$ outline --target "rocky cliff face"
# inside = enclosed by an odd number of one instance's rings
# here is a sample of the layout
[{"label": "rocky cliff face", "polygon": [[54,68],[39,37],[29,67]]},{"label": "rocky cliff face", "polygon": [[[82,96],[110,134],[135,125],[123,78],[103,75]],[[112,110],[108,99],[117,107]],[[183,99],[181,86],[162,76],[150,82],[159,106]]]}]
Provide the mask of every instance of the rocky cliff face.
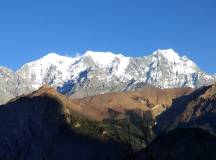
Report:
[{"label": "rocky cliff face", "polygon": [[16,74],[11,70],[5,67],[0,67],[0,100],[0,104],[5,103],[10,99],[22,94],[25,94],[31,92],[34,88],[26,82],[23,78]]}]

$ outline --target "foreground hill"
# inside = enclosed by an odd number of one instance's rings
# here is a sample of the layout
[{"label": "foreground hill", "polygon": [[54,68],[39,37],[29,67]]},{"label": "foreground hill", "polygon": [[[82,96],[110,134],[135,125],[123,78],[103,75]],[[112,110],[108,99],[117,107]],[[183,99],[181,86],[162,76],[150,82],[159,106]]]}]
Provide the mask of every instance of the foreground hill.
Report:
[{"label": "foreground hill", "polygon": [[[21,160],[25,159],[38,160],[44,160],[75,159],[79,160],[100,159],[120,159],[120,155],[121,151],[119,145],[106,139],[95,138],[88,134],[82,134],[75,130],[72,125],[72,120],[75,120],[77,116],[84,121],[89,122],[76,112],[72,109],[79,110],[79,107],[75,105],[64,97],[57,94],[54,89],[41,88],[40,90],[27,96],[18,98],[13,100],[7,104],[0,107],[0,159],[5,160]],[[74,114],[74,117],[71,115]]]},{"label": "foreground hill", "polygon": [[139,153],[138,152],[137,160],[191,160],[215,160],[216,158],[216,137],[201,129],[193,128],[189,129],[177,129],[169,132],[156,138],[145,150]]},{"label": "foreground hill", "polygon": [[25,96],[21,96],[13,99],[7,104],[0,106],[0,159],[8,160],[27,159],[38,160],[69,159],[73,158],[78,160],[93,159],[124,159],[130,157],[131,150],[137,150],[145,147],[147,141],[154,137],[151,127],[154,123],[155,117],[160,112],[154,112],[154,106],[160,106],[167,109],[171,104],[172,99],[191,92],[191,88],[179,89],[170,89],[164,90],[158,89],[133,92],[117,93],[112,93],[94,96],[81,99],[72,99],[60,94],[54,89],[47,86],[43,86],[38,90]]}]

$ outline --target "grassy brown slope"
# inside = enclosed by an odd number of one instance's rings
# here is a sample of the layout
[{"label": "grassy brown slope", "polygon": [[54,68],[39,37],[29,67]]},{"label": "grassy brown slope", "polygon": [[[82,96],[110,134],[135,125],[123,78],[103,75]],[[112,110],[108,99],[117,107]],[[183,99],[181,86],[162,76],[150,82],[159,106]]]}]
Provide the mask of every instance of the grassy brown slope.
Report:
[{"label": "grassy brown slope", "polygon": [[138,110],[145,111],[143,112],[149,111],[153,112],[153,115],[156,116],[158,115],[167,108],[171,106],[173,99],[174,99],[181,96],[186,95],[192,92],[192,88],[172,89],[162,89],[154,88],[152,89],[146,89],[142,91],[125,92],[109,93],[78,99],[72,99],[74,100],[72,101],[86,109],[84,109],[84,111],[91,115],[91,116],[101,120],[101,119],[106,118],[108,118],[109,114],[107,113],[110,108],[122,113],[128,110]]},{"label": "grassy brown slope", "polygon": [[[184,95],[188,95],[192,92],[192,88],[182,88],[166,89],[152,88],[148,88],[142,91],[118,92],[102,94],[94,96],[91,96],[79,99],[72,99],[57,92],[55,89],[45,85],[36,91],[32,92],[33,93],[24,96],[30,97],[41,96],[50,96],[58,100],[63,104],[65,112],[69,113],[70,111],[74,111],[96,121],[101,121],[105,119],[109,119],[111,115],[109,110],[112,110],[120,114],[120,117],[124,117],[126,112],[133,110],[138,112],[141,114],[144,112],[152,112],[153,117],[157,116],[166,109],[170,107],[174,99],[175,99]],[[10,102],[15,101],[20,97],[18,97],[11,100]]]}]

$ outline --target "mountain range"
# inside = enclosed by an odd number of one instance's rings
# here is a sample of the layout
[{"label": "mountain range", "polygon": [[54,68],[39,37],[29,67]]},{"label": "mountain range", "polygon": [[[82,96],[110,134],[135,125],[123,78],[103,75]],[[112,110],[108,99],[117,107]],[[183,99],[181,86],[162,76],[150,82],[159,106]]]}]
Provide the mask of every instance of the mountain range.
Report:
[{"label": "mountain range", "polygon": [[[109,93],[76,99],[60,94],[54,88],[44,85],[34,92],[11,99],[7,104],[0,106],[0,159],[9,160],[25,159],[38,160],[42,160],[69,159],[73,158],[82,160],[105,159],[127,160],[135,159],[134,151],[135,152],[146,147],[145,151],[138,152],[138,159],[152,159],[153,156],[155,160],[176,159],[182,160],[187,157],[194,160],[198,157],[202,159],[215,159],[215,152],[216,140],[215,133],[216,129],[215,122],[215,98],[216,92],[215,85],[205,86],[195,90],[188,88],[171,89],[147,88],[143,90],[122,92]],[[189,129],[179,130],[168,132],[180,127],[193,129]],[[193,128],[201,128],[207,131],[198,130]],[[161,132],[166,135],[160,136]],[[156,136],[156,140],[151,140]],[[153,133],[156,128],[157,132]],[[164,153],[160,155],[160,151]]]},{"label": "mountain range", "polygon": [[150,55],[141,57],[127,57],[120,54],[116,54],[109,52],[99,52],[87,51],[82,55],[74,57],[62,56],[55,53],[51,53],[38,60],[24,64],[21,68],[14,72],[10,69],[5,67],[0,67],[0,93],[1,91],[0,100],[1,104],[5,103],[10,99],[23,94],[29,93],[39,88],[43,85],[49,85],[57,89],[61,93],[74,98],[78,98],[111,92],[128,91],[135,91],[140,89],[157,87],[162,88],[179,88],[186,87],[197,88],[211,84],[215,82],[216,76],[214,75],[210,75],[201,70],[195,63],[185,56],[181,56],[172,49],[165,50],[158,50]]},{"label": "mountain range", "polygon": [[95,52],[89,51],[82,55],[73,58],[52,53],[45,56],[38,60],[25,64],[15,72],[5,67],[0,67],[0,103],[6,103],[0,106],[0,159],[9,160],[25,159],[38,160],[76,159],[80,160],[101,159],[132,160],[147,159],[151,160],[168,159],[205,159],[215,159],[216,133],[215,117],[216,92],[215,75],[209,75],[201,70],[195,63],[185,56],[181,56],[171,49],[166,50],[159,50],[148,56],[140,57],[126,57],[120,54],[115,54],[108,52]]}]

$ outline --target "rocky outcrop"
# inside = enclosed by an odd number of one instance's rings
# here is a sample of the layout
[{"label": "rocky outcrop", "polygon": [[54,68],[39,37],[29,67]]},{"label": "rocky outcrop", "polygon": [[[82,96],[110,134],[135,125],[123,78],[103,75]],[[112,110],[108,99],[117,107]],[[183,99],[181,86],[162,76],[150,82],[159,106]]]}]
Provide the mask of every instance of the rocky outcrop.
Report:
[{"label": "rocky outcrop", "polygon": [[30,92],[34,90],[23,78],[17,75],[11,70],[5,67],[0,67],[0,100],[0,104],[3,104],[7,102],[8,100],[13,98],[19,95],[25,94]]}]

